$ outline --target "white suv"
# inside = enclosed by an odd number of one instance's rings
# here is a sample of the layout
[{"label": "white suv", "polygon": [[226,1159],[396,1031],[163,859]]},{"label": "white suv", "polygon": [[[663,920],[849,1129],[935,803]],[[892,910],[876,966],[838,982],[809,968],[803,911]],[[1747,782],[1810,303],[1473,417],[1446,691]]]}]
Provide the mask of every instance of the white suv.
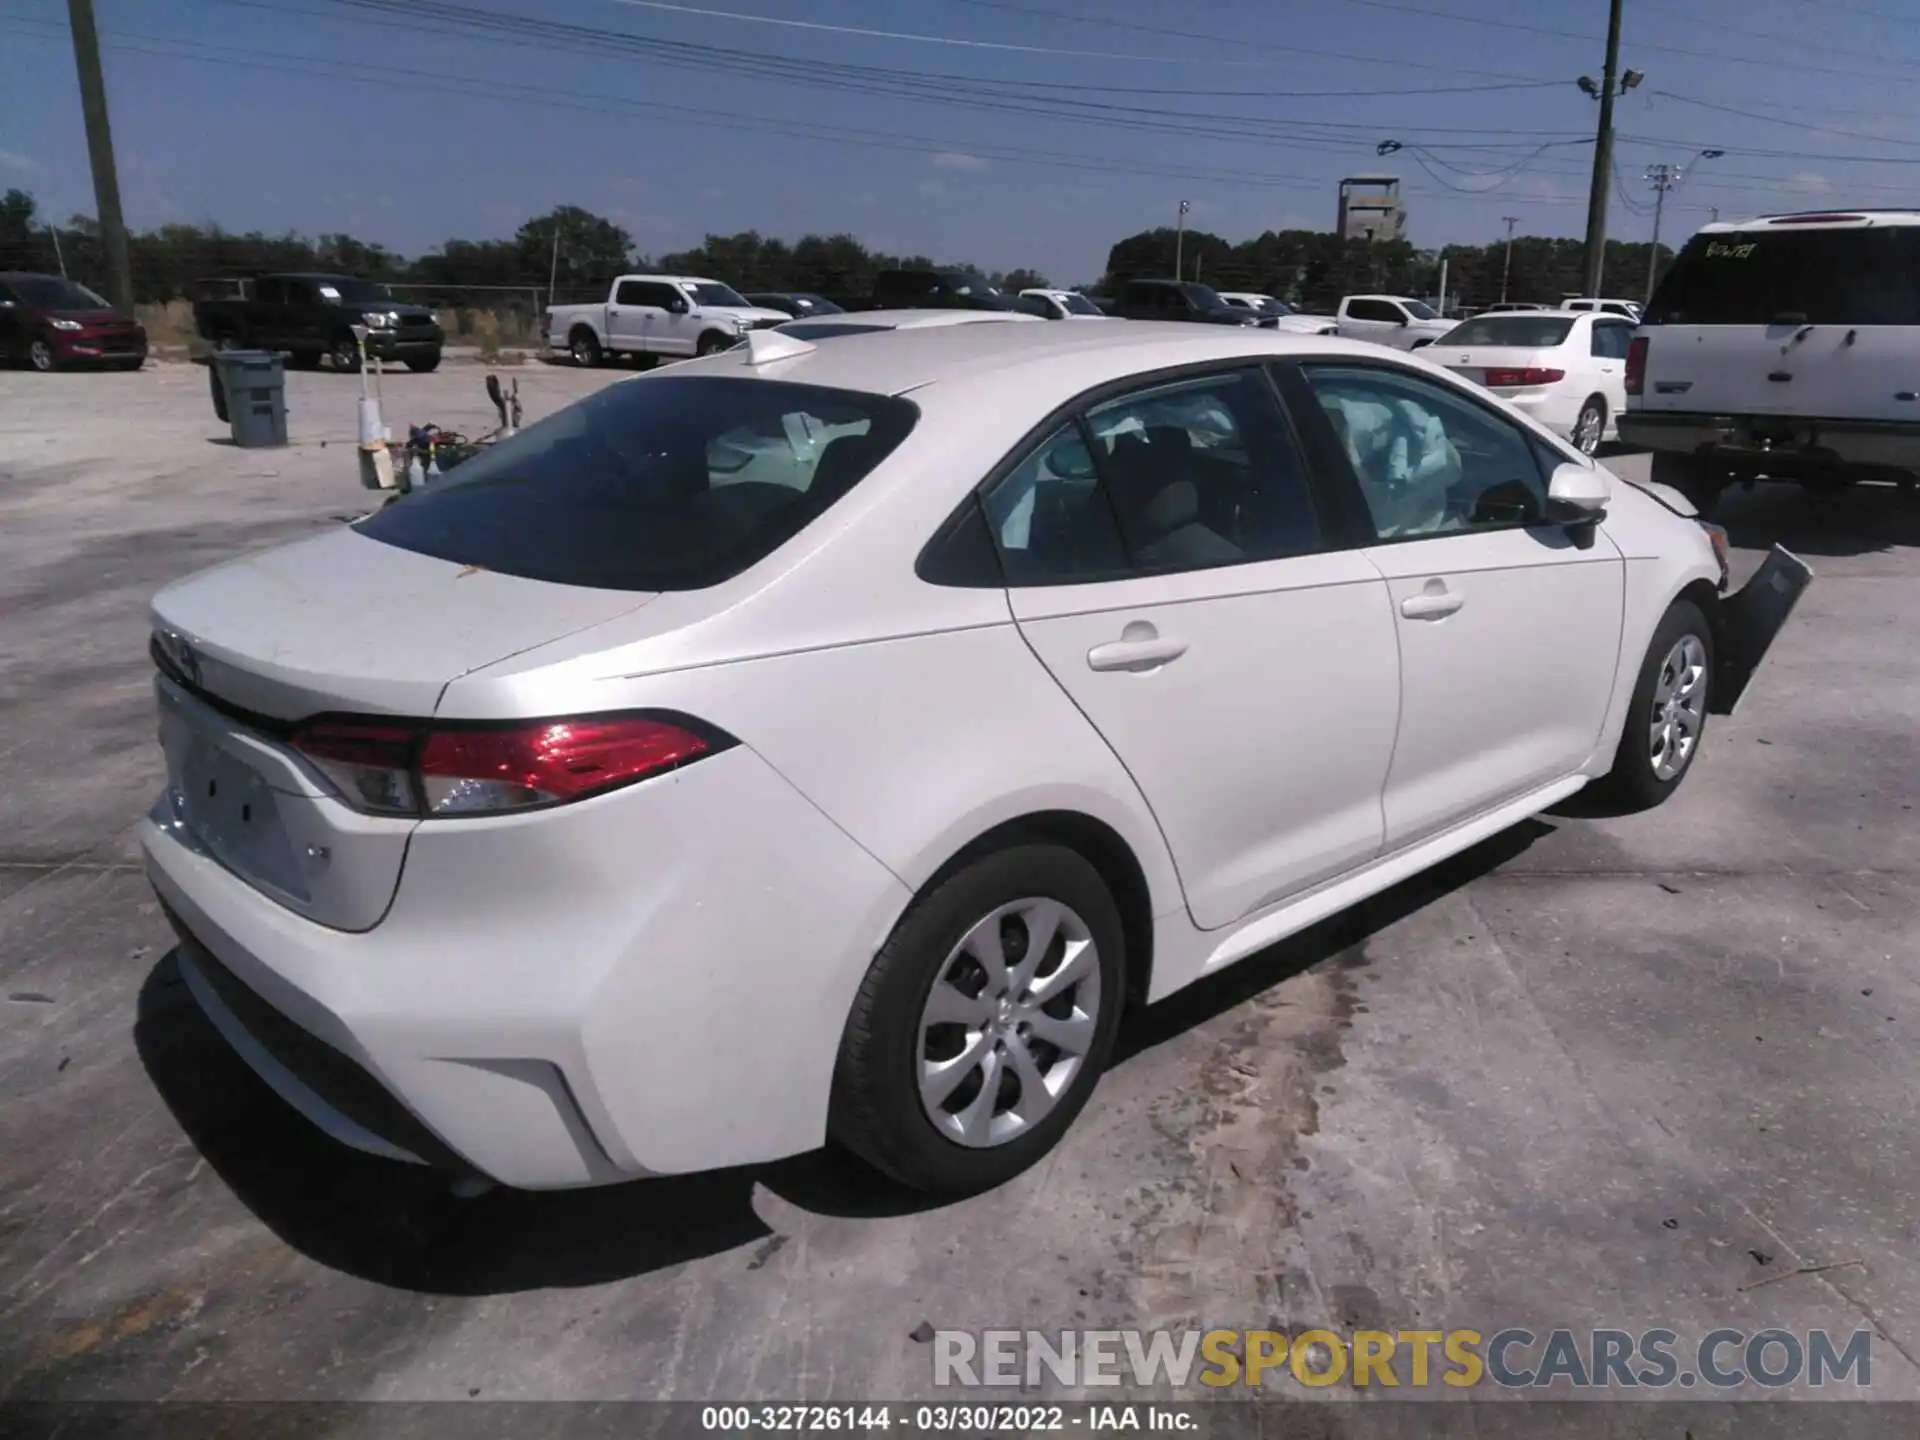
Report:
[{"label": "white suv", "polygon": [[1707,226],[1688,243],[1657,290],[1631,346],[1627,366],[1628,409],[1618,422],[1622,441],[1654,451],[1653,478],[1685,493],[1704,514],[1728,484],[1764,477],[1828,489],[1866,478],[1887,478],[1911,489],[1920,473],[1920,212],[1851,211],[1781,215]]}]

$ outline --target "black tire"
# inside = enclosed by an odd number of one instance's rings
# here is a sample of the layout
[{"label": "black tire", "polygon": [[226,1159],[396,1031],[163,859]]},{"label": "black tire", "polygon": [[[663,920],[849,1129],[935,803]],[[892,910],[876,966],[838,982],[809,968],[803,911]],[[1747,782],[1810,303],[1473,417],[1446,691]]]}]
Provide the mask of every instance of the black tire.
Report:
[{"label": "black tire", "polygon": [[361,358],[358,344],[351,332],[335,338],[328,352],[329,357],[335,370],[345,373],[357,373],[361,367]]},{"label": "black tire", "polygon": [[1596,455],[1600,447],[1606,426],[1607,408],[1605,401],[1598,395],[1588,399],[1575,421],[1571,438],[1574,446],[1589,457]]},{"label": "black tire", "polygon": [[[1597,792],[1623,814],[1649,810],[1665,802],[1680,786],[1696,760],[1705,734],[1715,663],[1713,631],[1696,603],[1684,598],[1674,601],[1656,628],[1637,677],[1611,771],[1596,784]],[[1658,705],[1656,694],[1670,658],[1685,636],[1697,640],[1704,663],[1691,742],[1675,771],[1666,777],[1658,772],[1652,731]]]},{"label": "black tire", "polygon": [[587,327],[578,327],[569,335],[569,350],[575,364],[585,368],[595,368],[603,362],[604,352],[596,335]]},{"label": "black tire", "polygon": [[415,373],[430,373],[437,369],[441,362],[441,352],[436,351],[427,355],[407,357],[404,362],[408,370]]},{"label": "black tire", "polygon": [[[1055,844],[1029,843],[986,855],[934,884],[913,902],[875,958],[859,990],[842,1040],[834,1077],[829,1132],[833,1140],[902,1184],[929,1193],[957,1195],[993,1188],[1025,1170],[1053,1148],[1085,1104],[1110,1056],[1124,1002],[1123,925],[1112,894],[1094,866],[1076,852]],[[921,1015],[934,985],[953,962],[954,952],[973,927],[1001,907],[1034,896],[1057,901],[1079,915],[1095,947],[1100,997],[1085,1058],[1051,1109],[1023,1132],[999,1144],[973,1148],[941,1134],[922,1107],[918,1079]]]},{"label": "black tire", "polygon": [[739,343],[739,337],[726,335],[715,331],[709,331],[702,334],[697,341],[696,355],[703,358],[719,353]]},{"label": "black tire", "polygon": [[1652,456],[1650,477],[1653,482],[1671,487],[1686,497],[1703,519],[1709,516],[1728,484],[1728,477],[1723,471],[1697,456],[1655,451]]}]

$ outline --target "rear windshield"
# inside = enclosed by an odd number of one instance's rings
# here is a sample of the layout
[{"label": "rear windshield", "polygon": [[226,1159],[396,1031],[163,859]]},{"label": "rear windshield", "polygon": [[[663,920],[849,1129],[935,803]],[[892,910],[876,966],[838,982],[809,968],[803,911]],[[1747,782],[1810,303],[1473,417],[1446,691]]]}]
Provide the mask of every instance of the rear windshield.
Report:
[{"label": "rear windshield", "polygon": [[783,545],[874,469],[911,431],[919,412],[910,402],[885,396],[744,378],[660,376],[615,383],[451,469],[430,487],[382,508],[357,526],[364,535],[417,553],[518,577],[578,586],[631,591],[695,590],[727,580]]},{"label": "rear windshield", "polygon": [[1920,324],[1920,229],[1903,225],[1854,229],[1735,232],[1694,236],[1662,282],[1644,318],[1646,323],[1712,325],[1831,324],[1851,326]]},{"label": "rear windshield", "polygon": [[1523,348],[1550,348],[1563,344],[1575,322],[1569,318],[1543,318],[1523,313],[1504,313],[1473,318],[1463,323],[1436,342],[1443,346],[1493,346]]},{"label": "rear windshield", "polygon": [[823,321],[818,322],[800,321],[783,323],[777,327],[780,333],[805,341],[812,341],[840,336],[880,332],[893,328],[887,325],[850,321]]}]

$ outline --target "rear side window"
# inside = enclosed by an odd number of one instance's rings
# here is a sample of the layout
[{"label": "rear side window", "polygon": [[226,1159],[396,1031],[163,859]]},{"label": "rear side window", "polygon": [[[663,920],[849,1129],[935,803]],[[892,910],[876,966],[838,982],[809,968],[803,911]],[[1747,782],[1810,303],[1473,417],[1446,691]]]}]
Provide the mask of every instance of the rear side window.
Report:
[{"label": "rear side window", "polygon": [[1564,343],[1575,322],[1567,318],[1541,318],[1523,313],[1505,313],[1475,318],[1465,322],[1441,338],[1438,344],[1445,346],[1491,346],[1525,348],[1552,348]]},{"label": "rear side window", "polygon": [[1838,230],[1786,230],[1699,235],[1690,240],[1659,287],[1645,318],[1646,323],[1709,325],[1826,324],[1854,326],[1920,324],[1920,226],[1879,226]]},{"label": "rear side window", "polygon": [[1597,322],[1592,326],[1591,352],[1594,357],[1610,359],[1625,359],[1630,346],[1634,326],[1627,323]]},{"label": "rear side window", "polygon": [[619,383],[582,400],[451,470],[433,486],[379,510],[356,527],[368,537],[417,553],[514,576],[563,584],[629,591],[692,590],[723,582],[777,550],[871,472],[911,432],[919,411],[906,400],[878,395],[749,379],[665,376]]}]

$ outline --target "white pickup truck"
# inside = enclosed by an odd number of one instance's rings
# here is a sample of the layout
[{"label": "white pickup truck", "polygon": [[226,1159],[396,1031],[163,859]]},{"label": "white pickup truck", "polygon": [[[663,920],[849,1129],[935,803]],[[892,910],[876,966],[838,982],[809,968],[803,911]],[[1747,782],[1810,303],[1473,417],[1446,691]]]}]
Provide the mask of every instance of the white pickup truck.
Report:
[{"label": "white pickup truck", "polygon": [[711,354],[732,346],[749,331],[776,326],[793,318],[784,313],[753,305],[728,285],[703,277],[658,275],[624,275],[615,280],[605,303],[552,306],[546,312],[546,336],[549,347],[567,351],[580,366],[595,366],[616,355],[689,356]]},{"label": "white pickup truck", "polygon": [[1420,300],[1390,295],[1362,295],[1343,298],[1336,313],[1336,333],[1343,338],[1363,340],[1403,350],[1414,350],[1431,343],[1454,328],[1456,322],[1448,321]]}]

